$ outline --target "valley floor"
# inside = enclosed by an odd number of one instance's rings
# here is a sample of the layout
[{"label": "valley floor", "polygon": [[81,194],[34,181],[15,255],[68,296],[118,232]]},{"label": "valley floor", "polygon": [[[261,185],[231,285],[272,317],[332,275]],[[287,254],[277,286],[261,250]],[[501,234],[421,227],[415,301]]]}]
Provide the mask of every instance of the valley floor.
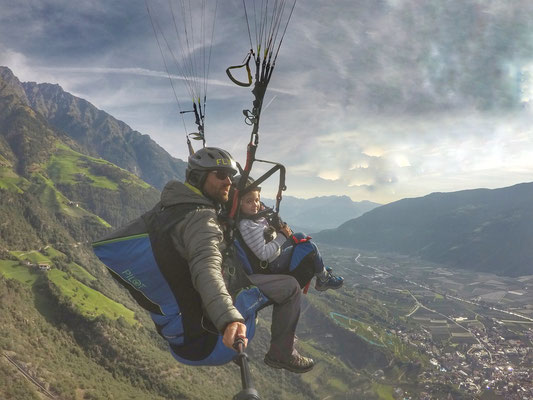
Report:
[{"label": "valley floor", "polygon": [[[356,293],[371,290],[383,308],[382,313],[389,315],[396,323],[396,327],[386,332],[419,349],[420,353],[428,355],[431,367],[419,374],[419,386],[427,397],[410,397],[408,390],[403,394],[408,398],[437,398],[431,390],[444,383],[456,388],[468,398],[533,399],[533,276],[514,278],[456,270],[418,260],[395,256],[364,253],[353,250],[329,247],[327,251],[327,258],[345,278],[347,286]],[[382,346],[387,338],[371,332],[370,328],[362,329],[359,315],[332,313],[332,318],[355,333],[373,341],[376,346]],[[416,396],[425,396],[419,392]]]}]

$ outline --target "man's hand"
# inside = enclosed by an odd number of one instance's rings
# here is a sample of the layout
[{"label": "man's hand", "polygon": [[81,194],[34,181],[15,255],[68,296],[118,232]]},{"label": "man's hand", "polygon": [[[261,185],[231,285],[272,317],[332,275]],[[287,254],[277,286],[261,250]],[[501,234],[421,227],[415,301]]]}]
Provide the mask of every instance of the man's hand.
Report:
[{"label": "man's hand", "polygon": [[247,347],[248,340],[246,337],[246,325],[240,322],[232,322],[226,326],[223,336],[223,341],[224,345],[228,347],[233,349],[233,344],[237,338],[242,338],[244,341],[244,347]]}]

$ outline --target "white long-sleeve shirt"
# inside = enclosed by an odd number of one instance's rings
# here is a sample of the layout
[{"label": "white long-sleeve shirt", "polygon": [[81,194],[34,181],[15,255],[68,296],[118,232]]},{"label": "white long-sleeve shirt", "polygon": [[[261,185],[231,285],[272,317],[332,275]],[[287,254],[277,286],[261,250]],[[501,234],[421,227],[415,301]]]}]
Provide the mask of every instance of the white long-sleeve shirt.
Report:
[{"label": "white long-sleeve shirt", "polygon": [[260,218],[256,220],[242,219],[239,223],[239,230],[246,244],[259,260],[271,262],[275,260],[280,254],[280,246],[287,240],[285,236],[281,234],[275,233],[275,238],[271,241],[267,243],[264,236],[265,229],[267,229],[269,225],[265,218]]}]

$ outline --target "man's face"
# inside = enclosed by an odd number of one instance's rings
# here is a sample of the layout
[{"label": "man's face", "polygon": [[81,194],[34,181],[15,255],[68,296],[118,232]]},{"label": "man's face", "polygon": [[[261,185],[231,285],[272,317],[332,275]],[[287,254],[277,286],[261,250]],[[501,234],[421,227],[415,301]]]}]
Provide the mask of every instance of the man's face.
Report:
[{"label": "man's face", "polygon": [[228,170],[222,169],[220,170],[210,171],[207,176],[206,180],[203,187],[203,192],[209,197],[219,203],[224,203],[228,201],[229,192],[231,185],[231,176]]}]

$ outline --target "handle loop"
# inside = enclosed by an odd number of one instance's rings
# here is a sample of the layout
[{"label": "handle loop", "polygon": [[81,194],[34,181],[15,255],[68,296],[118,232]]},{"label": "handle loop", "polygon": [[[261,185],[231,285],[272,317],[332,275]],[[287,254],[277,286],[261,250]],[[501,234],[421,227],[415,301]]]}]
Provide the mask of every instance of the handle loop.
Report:
[{"label": "handle loop", "polygon": [[[239,86],[244,87],[248,87],[252,85],[252,77],[251,70],[249,66],[249,62],[252,54],[252,52],[250,52],[245,59],[244,63],[240,65],[232,66],[231,66],[226,69],[226,73],[232,82]],[[233,77],[232,73],[231,72],[232,69],[238,69],[243,68],[245,66],[248,77],[248,82],[242,82]]]}]

